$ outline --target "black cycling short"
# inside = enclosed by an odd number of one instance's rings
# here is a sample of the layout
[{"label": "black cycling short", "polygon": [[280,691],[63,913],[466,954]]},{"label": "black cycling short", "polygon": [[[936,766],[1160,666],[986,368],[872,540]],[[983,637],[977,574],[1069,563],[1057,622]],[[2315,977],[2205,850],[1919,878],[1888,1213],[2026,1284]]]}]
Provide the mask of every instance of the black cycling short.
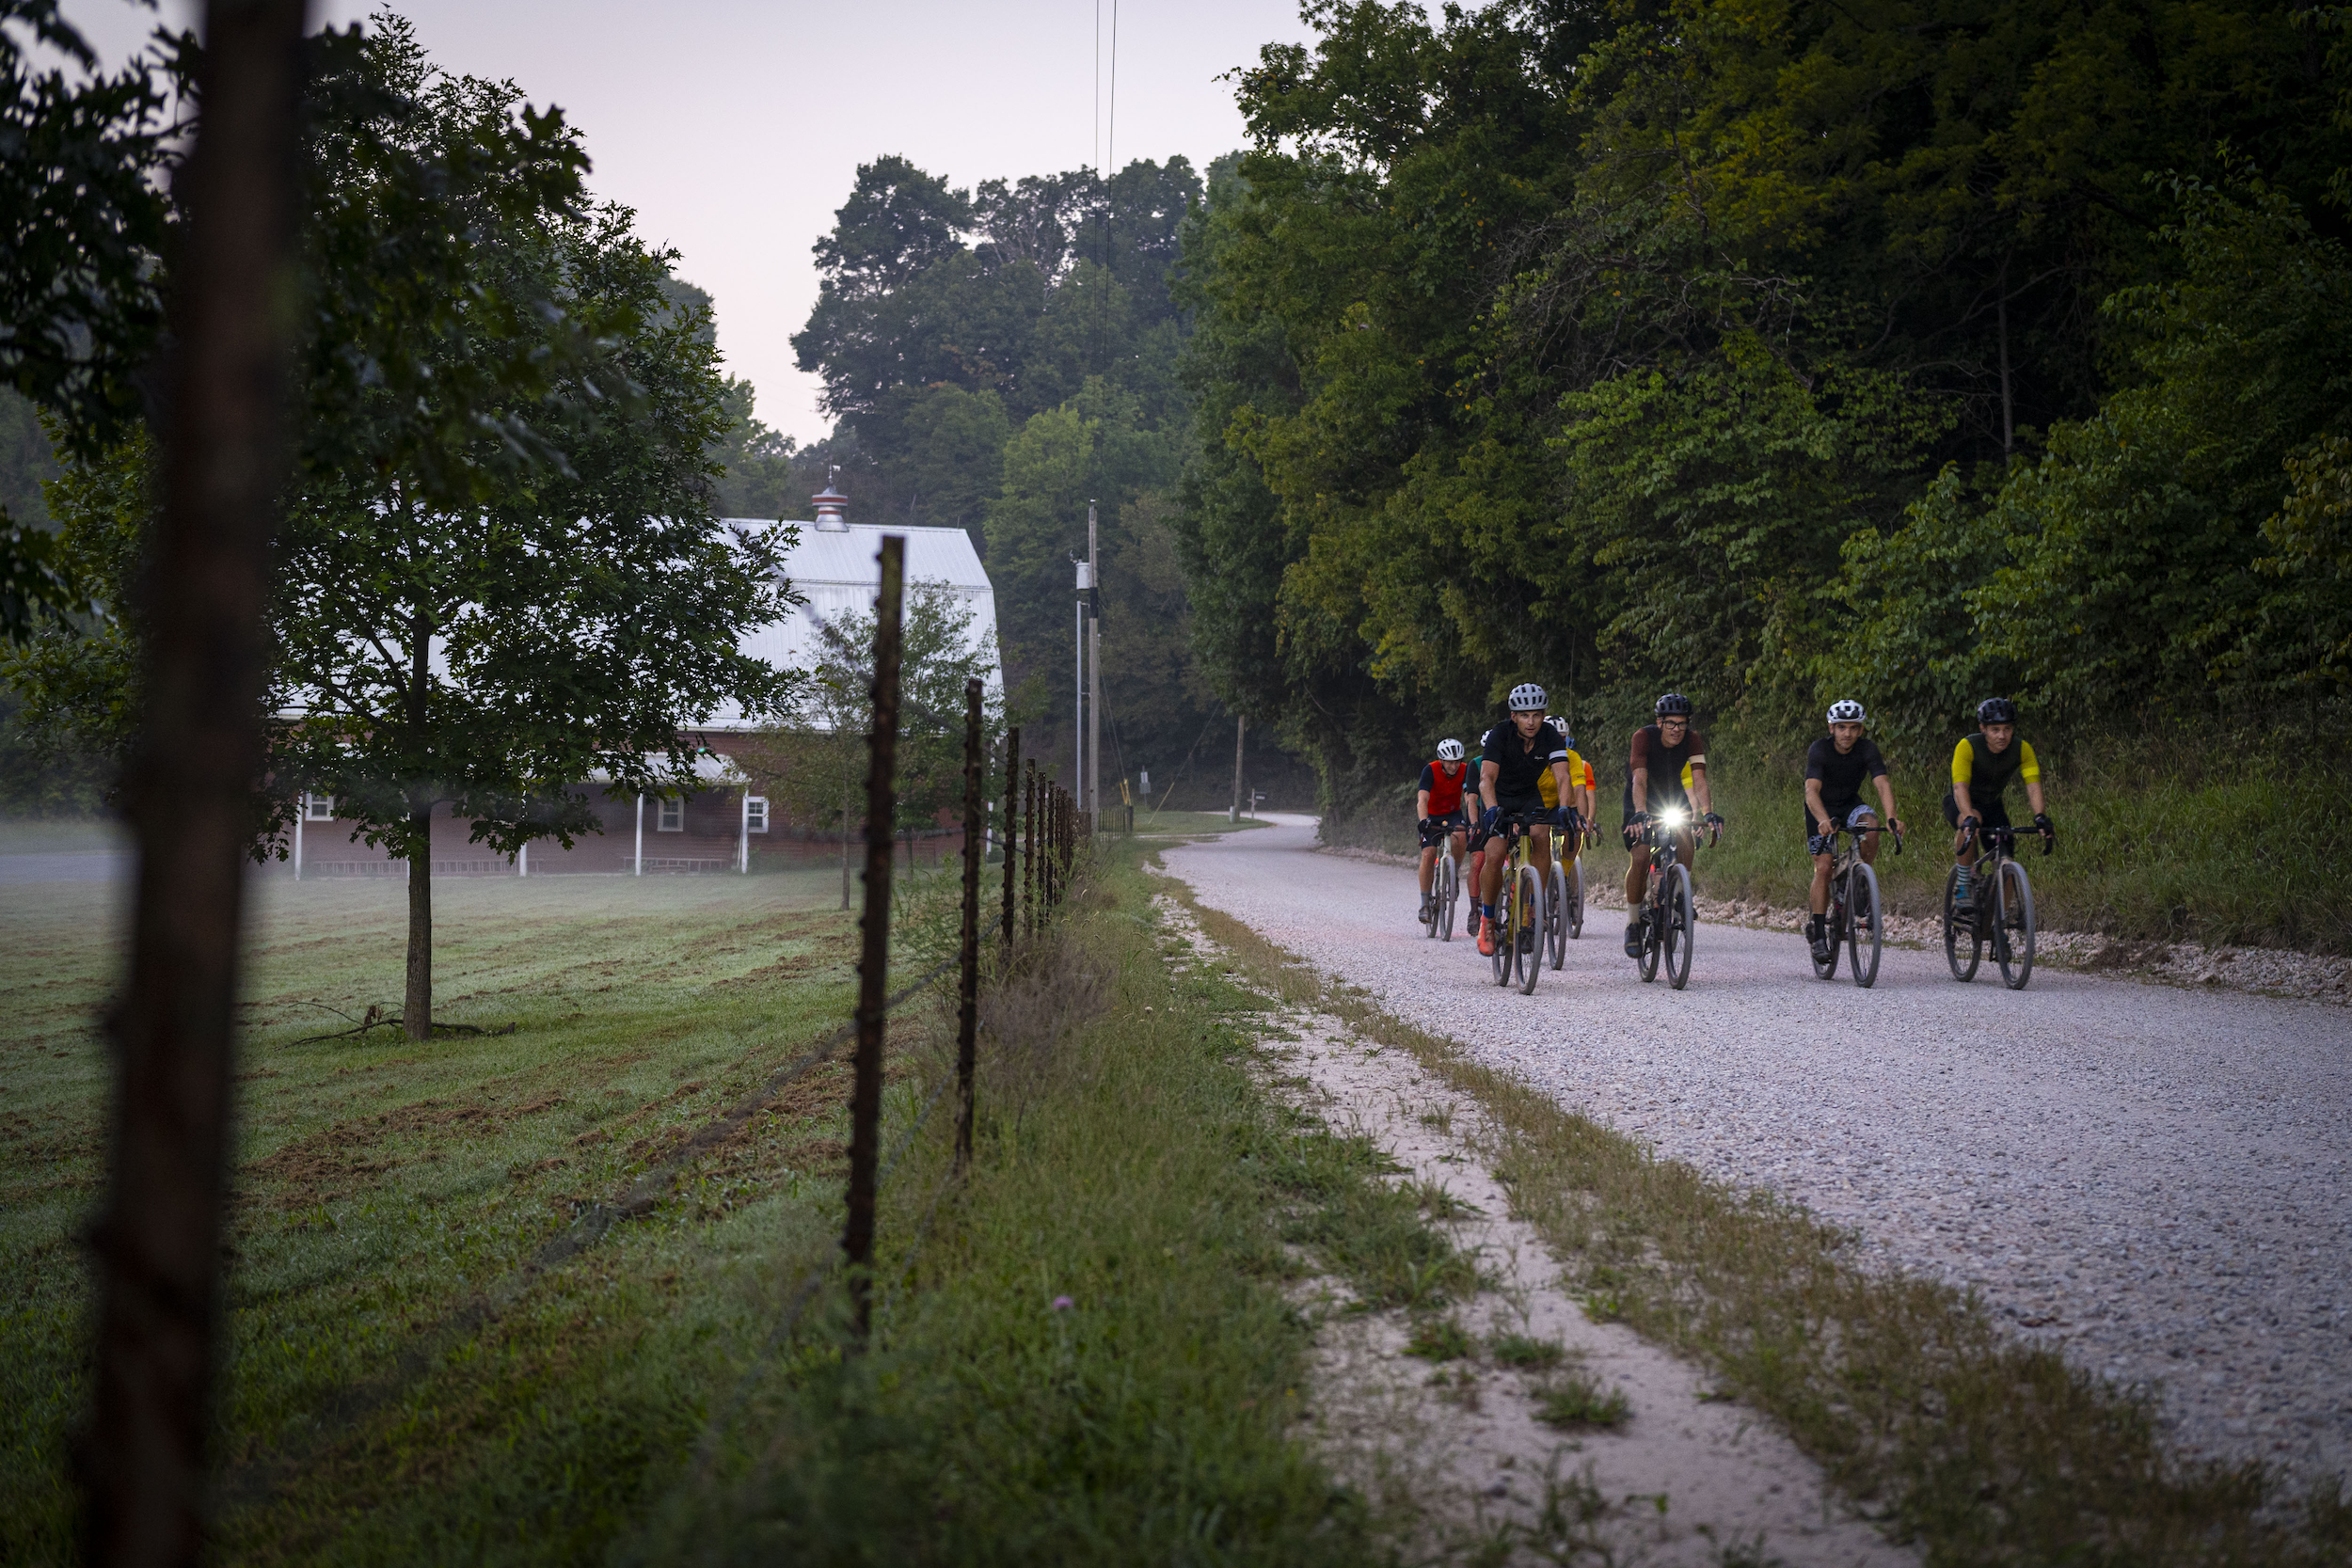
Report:
[{"label": "black cycling short", "polygon": [[[1873,820],[1877,815],[1877,807],[1866,804],[1858,798],[1841,801],[1824,800],[1823,808],[1833,824],[1851,829],[1862,825],[1854,821],[1856,812],[1867,813]],[[1820,832],[1819,821],[1808,806],[1804,813],[1804,835],[1809,842]]]},{"label": "black cycling short", "polygon": [[1424,848],[1438,848],[1451,833],[1464,831],[1465,824],[1462,813],[1457,812],[1429,818],[1419,829],[1421,847]]},{"label": "black cycling short", "polygon": [[1498,809],[1497,836],[1502,836],[1516,819],[1520,825],[1534,824],[1551,825],[1556,820],[1554,808],[1545,805],[1539,795],[1510,797],[1499,795],[1497,800]]},{"label": "black cycling short", "polygon": [[[2010,828],[2013,826],[2007,813],[2005,800],[1997,795],[1989,800],[1973,801],[1974,812],[1984,828]],[[1955,793],[1948,789],[1943,800],[1943,814],[1947,823],[1957,829],[1960,817]]]}]

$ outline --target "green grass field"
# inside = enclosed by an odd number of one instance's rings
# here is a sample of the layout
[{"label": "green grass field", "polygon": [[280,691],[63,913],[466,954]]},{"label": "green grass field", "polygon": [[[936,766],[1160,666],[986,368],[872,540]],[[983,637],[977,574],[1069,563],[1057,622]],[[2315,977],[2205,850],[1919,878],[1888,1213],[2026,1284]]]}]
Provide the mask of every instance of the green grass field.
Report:
[{"label": "green grass field", "polygon": [[[848,1073],[837,1061],[795,1083],[737,1135],[687,1164],[668,1196],[573,1259],[532,1275],[522,1265],[849,1014],[853,933],[832,876],[446,880],[437,891],[440,1017],[507,1035],[310,1039],[398,999],[405,903],[393,882],[267,883],[253,929],[219,1412],[218,1560],[242,1563],[771,1560],[783,1541],[803,1560],[1327,1562],[1381,1557],[1372,1519],[1289,1434],[1311,1330],[1283,1294],[1307,1255],[1357,1274],[1431,1245],[1366,1148],[1278,1117],[1248,1074],[1255,998],[1160,951],[1136,849],[1089,884],[1083,908],[990,995],[977,1162],[965,1181],[945,1186],[950,1117],[915,1120],[943,1077],[944,1013],[923,999],[894,1017],[883,1147],[904,1150],[883,1185],[877,1341],[867,1355],[844,1356],[834,1283],[783,1330],[795,1293],[837,1256]],[[57,883],[0,907],[0,990],[1,1396],[0,1560],[71,1561],[70,1434],[87,1394],[87,1274],[77,1235],[100,1195],[105,1072],[94,1025],[117,961],[108,888]],[[901,976],[927,967],[950,927],[946,882],[919,879],[902,909]]]}]

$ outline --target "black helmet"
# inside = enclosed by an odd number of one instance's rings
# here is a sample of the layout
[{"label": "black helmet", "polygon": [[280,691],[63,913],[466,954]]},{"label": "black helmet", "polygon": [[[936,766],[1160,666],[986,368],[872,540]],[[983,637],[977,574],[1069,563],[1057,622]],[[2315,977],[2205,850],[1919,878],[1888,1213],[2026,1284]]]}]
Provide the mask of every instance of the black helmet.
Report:
[{"label": "black helmet", "polygon": [[1677,716],[1688,717],[1693,713],[1693,706],[1690,699],[1677,692],[1669,692],[1657,699],[1653,708],[1655,717]]},{"label": "black helmet", "polygon": [[2017,715],[2015,704],[2010,699],[1995,697],[1987,699],[1978,705],[1976,716],[1980,724],[2005,723],[2014,724]]}]

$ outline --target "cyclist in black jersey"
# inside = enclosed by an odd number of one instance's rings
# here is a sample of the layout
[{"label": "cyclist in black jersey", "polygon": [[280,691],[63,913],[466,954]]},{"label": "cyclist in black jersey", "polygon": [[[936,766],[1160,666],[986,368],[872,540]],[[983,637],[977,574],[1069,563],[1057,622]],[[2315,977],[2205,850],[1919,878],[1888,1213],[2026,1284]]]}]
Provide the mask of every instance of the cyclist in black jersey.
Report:
[{"label": "cyclist in black jersey", "polygon": [[1632,918],[1626,929],[1625,951],[1629,958],[1641,958],[1649,868],[1648,849],[1639,832],[1654,817],[1673,823],[1681,836],[1681,859],[1687,865],[1694,856],[1696,826],[1703,821],[1719,838],[1724,819],[1711,811],[1711,794],[1707,776],[1704,740],[1690,727],[1693,705],[1686,696],[1669,691],[1654,705],[1655,722],[1635,732],[1630,744],[1629,772],[1624,796],[1622,832],[1631,857],[1624,888]]},{"label": "cyclist in black jersey", "polygon": [[1479,952],[1492,955],[1494,909],[1509,853],[1501,831],[1516,825],[1531,827],[1532,859],[1540,877],[1549,878],[1549,825],[1581,832],[1581,817],[1572,805],[1544,807],[1537,780],[1544,771],[1552,773],[1561,802],[1578,799],[1570,781],[1571,752],[1565,733],[1546,718],[1548,696],[1542,688],[1529,683],[1514,688],[1507,700],[1512,721],[1490,730],[1483,739],[1480,770],[1481,829],[1488,842],[1480,871]]},{"label": "cyclist in black jersey", "polygon": [[[1840,699],[1828,709],[1829,735],[1813,742],[1808,752],[1804,788],[1807,846],[1814,863],[1807,937],[1817,962],[1827,962],[1831,956],[1826,927],[1837,829],[1858,830],[1874,824],[1876,814],[1862,800],[1861,790],[1866,777],[1874,784],[1887,825],[1899,834],[1902,825],[1896,816],[1889,771],[1877,745],[1866,736],[1867,715],[1860,702]],[[1858,837],[1859,852],[1866,863],[1875,862],[1879,835],[1871,833]]]}]

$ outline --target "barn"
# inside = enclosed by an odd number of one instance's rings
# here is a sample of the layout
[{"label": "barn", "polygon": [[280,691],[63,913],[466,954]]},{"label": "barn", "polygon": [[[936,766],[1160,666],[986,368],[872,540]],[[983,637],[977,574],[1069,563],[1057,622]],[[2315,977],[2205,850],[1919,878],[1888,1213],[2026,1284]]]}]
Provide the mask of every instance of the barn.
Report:
[{"label": "barn", "polygon": [[[682,797],[609,799],[587,780],[604,832],[579,839],[570,850],[547,840],[514,857],[496,856],[469,841],[469,822],[453,814],[435,822],[432,852],[435,876],[533,876],[558,874],[746,873],[757,866],[779,866],[837,854],[837,841],[815,842],[777,822],[733,759],[759,728],[739,710],[713,712],[686,733],[699,787]],[[803,522],[782,570],[806,602],[786,619],[744,635],[741,650],[780,668],[810,668],[821,656],[828,626],[870,613],[879,585],[879,545],[885,532],[905,538],[907,581],[941,584],[969,605],[974,637],[993,637],[997,624],[993,587],[969,534],[962,529],[858,524],[847,520],[847,497],[831,484],[814,498],[816,518]],[[336,816],[334,801],[323,796],[306,799],[292,837],[289,870],[294,877],[401,875],[406,865],[355,839],[356,823]],[[988,678],[1001,696],[1001,662]],[[770,519],[727,519],[750,527],[766,527]]]}]

